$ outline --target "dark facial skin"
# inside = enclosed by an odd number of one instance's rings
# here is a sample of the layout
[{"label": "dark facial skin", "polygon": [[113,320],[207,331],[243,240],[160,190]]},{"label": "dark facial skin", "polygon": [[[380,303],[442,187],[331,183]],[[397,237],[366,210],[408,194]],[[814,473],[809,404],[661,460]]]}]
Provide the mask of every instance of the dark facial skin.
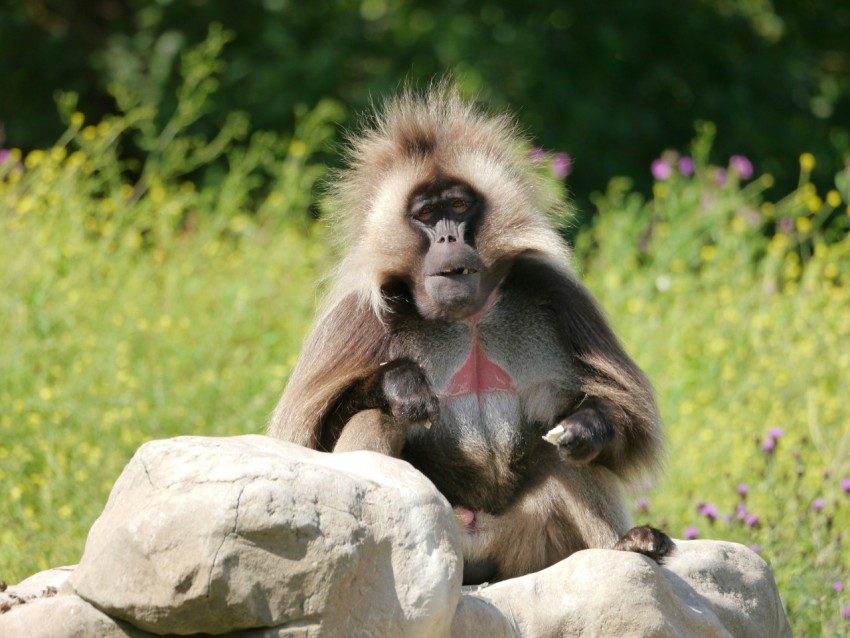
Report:
[{"label": "dark facial skin", "polygon": [[414,291],[417,306],[424,317],[454,320],[463,319],[481,309],[498,281],[496,274],[484,266],[474,246],[474,232],[484,212],[484,200],[469,186],[455,181],[435,180],[415,191],[410,200],[408,211],[410,223],[426,237],[428,242],[420,280],[416,282]]}]

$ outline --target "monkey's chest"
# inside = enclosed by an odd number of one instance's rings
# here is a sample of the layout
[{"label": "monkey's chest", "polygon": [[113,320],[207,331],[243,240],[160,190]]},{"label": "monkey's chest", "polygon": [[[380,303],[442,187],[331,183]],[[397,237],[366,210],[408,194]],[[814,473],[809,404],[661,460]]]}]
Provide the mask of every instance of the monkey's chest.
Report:
[{"label": "monkey's chest", "polygon": [[439,393],[444,399],[450,399],[458,397],[473,397],[480,398],[492,393],[515,393],[515,389],[512,376],[498,363],[493,360],[481,346],[480,340],[475,334],[469,349],[469,354],[457,370],[452,374]]},{"label": "monkey's chest", "polygon": [[475,509],[495,511],[510,500],[521,481],[522,469],[546,430],[578,393],[578,384],[569,358],[562,353],[554,330],[535,313],[499,312],[498,306],[479,322],[449,322],[422,327],[405,340],[404,350],[413,354],[425,371],[440,402],[440,414],[431,429],[412,432],[405,450],[405,457],[432,479],[451,502]]},{"label": "monkey's chest", "polygon": [[502,441],[506,443],[516,440],[514,435],[505,436],[506,430],[521,431],[530,423],[548,424],[579,389],[573,363],[563,351],[553,327],[539,314],[530,311],[499,312],[498,306],[479,321],[460,322],[444,326],[439,333],[425,332],[419,351],[422,364],[441,403],[441,414],[467,438],[475,430],[493,442]]}]

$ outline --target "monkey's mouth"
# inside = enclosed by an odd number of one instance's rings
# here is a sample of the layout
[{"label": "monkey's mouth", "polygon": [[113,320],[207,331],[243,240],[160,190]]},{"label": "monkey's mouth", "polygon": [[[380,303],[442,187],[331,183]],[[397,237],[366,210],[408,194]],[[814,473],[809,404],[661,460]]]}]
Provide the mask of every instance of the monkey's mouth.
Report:
[{"label": "monkey's mouth", "polygon": [[428,295],[445,311],[461,317],[469,313],[469,308],[477,303],[481,276],[476,268],[469,266],[441,267],[425,277],[425,288]]},{"label": "monkey's mouth", "polygon": [[466,275],[477,274],[478,270],[473,268],[465,267],[459,267],[457,268],[442,270],[436,273],[434,273],[430,276],[434,276],[449,277],[453,276]]}]

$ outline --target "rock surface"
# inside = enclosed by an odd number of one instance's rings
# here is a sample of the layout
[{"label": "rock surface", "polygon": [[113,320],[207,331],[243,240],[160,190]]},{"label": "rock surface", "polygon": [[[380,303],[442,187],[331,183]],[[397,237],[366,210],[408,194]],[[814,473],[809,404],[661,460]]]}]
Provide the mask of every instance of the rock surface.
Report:
[{"label": "rock surface", "polygon": [[428,480],[406,463],[369,452],[328,455],[266,437],[246,436],[227,439],[188,437],[147,443],[137,451],[114,487],[104,511],[90,531],[83,557],[70,581],[77,594],[102,611],[152,633],[223,633],[258,627],[322,628],[329,635],[349,635],[350,626],[369,627],[372,636],[426,636],[447,632],[460,596],[461,563],[453,513],[445,500]]},{"label": "rock surface", "polygon": [[[791,633],[770,569],[759,556],[743,545],[716,541],[677,541],[677,548],[662,567],[641,554],[598,549],[579,552],[551,567],[537,573],[495,584],[464,596],[452,628],[451,638],[476,635],[498,638],[520,636],[539,638],[581,638],[613,636],[729,638],[790,638]],[[475,634],[475,627],[487,626],[487,633]]]},{"label": "rock surface", "polygon": [[0,613],[4,613],[15,607],[26,603],[33,599],[50,597],[56,595],[59,589],[63,585],[74,568],[73,566],[66,566],[40,572],[22,581],[13,587],[6,589],[0,585]]},{"label": "rock surface", "polygon": [[586,550],[542,571],[461,594],[457,531],[452,510],[428,480],[405,462],[366,452],[327,455],[264,437],[248,436],[225,439],[186,437],[142,445],[117,482],[103,513],[91,530],[80,566],[46,571],[0,593],[0,638],[150,638],[155,635],[217,634],[235,638],[403,636],[522,638],[622,636],[787,637],[791,635],[773,578],[764,560],[742,545],[713,541],[677,541],[677,550],[661,566],[641,555],[609,550]]}]

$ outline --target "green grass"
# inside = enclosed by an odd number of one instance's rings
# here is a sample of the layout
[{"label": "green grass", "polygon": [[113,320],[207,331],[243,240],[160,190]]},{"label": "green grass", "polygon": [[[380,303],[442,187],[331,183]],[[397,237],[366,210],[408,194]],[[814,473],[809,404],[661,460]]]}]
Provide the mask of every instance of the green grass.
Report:
[{"label": "green grass", "polygon": [[[38,570],[79,561],[87,531],[101,510],[114,480],[137,448],[145,440],[188,434],[219,436],[261,432],[294,363],[315,302],[315,278],[325,262],[321,228],[308,222],[313,186],[325,170],[313,159],[332,133],[340,108],[326,102],[299,114],[299,123],[291,136],[249,131],[244,115],[231,117],[212,141],[190,134],[192,123],[204,112],[210,93],[205,82],[215,74],[214,49],[183,70],[187,80],[174,113],[164,115],[138,97],[120,92],[124,115],[87,126],[71,95],[60,100],[69,130],[53,149],[31,151],[25,158],[15,151],[0,165],[0,361],[0,579],[13,583]],[[142,150],[143,163],[124,160],[122,151],[129,143]],[[207,179],[210,185],[196,189],[193,182]]]},{"label": "green grass", "polygon": [[[10,157],[0,167],[0,561],[0,578],[13,583],[36,571],[79,561],[88,529],[102,509],[113,482],[140,443],[150,439],[189,434],[218,436],[262,432],[299,350],[316,300],[315,281],[328,265],[323,228],[306,220],[310,193],[321,172],[310,160],[327,139],[336,108],[329,104],[303,114],[292,137],[250,133],[245,120],[235,117],[215,140],[200,140],[186,133],[193,118],[163,119],[129,97],[124,116],[90,126],[67,104],[68,133],[55,148]],[[849,635],[850,622],[841,616],[850,601],[850,496],[840,485],[850,472],[850,260],[848,175],[838,175],[835,191],[818,194],[808,182],[811,158],[803,155],[800,188],[771,204],[764,199],[770,176],[716,184],[717,168],[706,164],[709,130],[695,143],[696,176],[674,174],[658,184],[647,202],[619,178],[596,200],[599,216],[576,240],[576,266],[602,302],[631,353],[656,384],[669,441],[665,474],[635,493],[637,518],[658,523],[680,538],[691,527],[700,537],[735,540],[756,547],[772,566],[796,636]],[[226,170],[197,190],[185,176],[188,170],[225,165]],[[120,149],[129,138],[145,151],[141,166],[122,163]],[[772,452],[762,450],[770,428],[783,429]],[[180,98],[203,111],[203,90]],[[717,511],[716,521],[698,510],[707,503]],[[745,500],[736,491],[741,483],[749,487]]]},{"label": "green grass", "polygon": [[[83,229],[94,208],[105,203],[65,192],[49,205],[49,192],[27,212],[1,215],[0,228],[5,246],[0,259],[0,477],[3,495],[0,499],[0,561],[4,578],[15,580],[37,569],[77,561],[85,534],[104,503],[112,483],[139,444],[149,439],[185,434],[223,435],[261,431],[293,363],[313,307],[315,266],[321,257],[315,238],[271,219],[258,221],[205,212],[186,230],[148,241],[133,227],[119,237],[91,236]],[[168,204],[187,211],[191,205],[173,199]],[[135,218],[135,211],[125,210],[105,216],[124,215]]]},{"label": "green grass", "polygon": [[[850,478],[850,299],[849,174],[838,175],[835,190],[819,196],[807,181],[812,157],[803,154],[800,188],[775,203],[764,203],[762,190],[772,182],[767,175],[741,185],[732,173],[725,187],[716,186],[716,167],[706,166],[697,140],[697,176],[676,175],[656,185],[654,198],[646,203],[621,180],[614,180],[607,193],[596,198],[601,213],[594,228],[577,239],[577,256],[588,283],[604,304],[626,345],[655,384],[669,442],[665,472],[654,485],[636,493],[636,519],[658,523],[680,538],[689,530],[700,537],[731,540],[754,546],[772,567],[796,636],[850,636],[850,567],[850,487],[842,490],[842,480]],[[762,449],[776,427],[773,451]],[[745,498],[738,494],[739,484],[747,487]]]}]

